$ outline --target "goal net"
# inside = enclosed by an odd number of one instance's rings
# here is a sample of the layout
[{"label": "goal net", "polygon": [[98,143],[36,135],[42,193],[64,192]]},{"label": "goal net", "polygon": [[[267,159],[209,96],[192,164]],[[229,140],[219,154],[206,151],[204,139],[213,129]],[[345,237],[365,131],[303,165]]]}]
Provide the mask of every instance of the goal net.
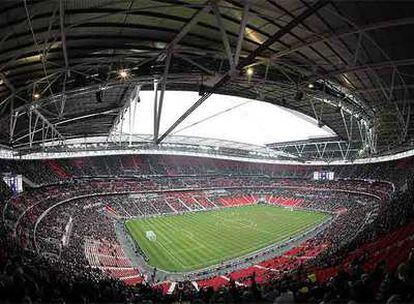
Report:
[{"label": "goal net", "polygon": [[151,230],[148,231],[147,230],[145,234],[147,239],[151,241],[156,241],[156,234]]}]

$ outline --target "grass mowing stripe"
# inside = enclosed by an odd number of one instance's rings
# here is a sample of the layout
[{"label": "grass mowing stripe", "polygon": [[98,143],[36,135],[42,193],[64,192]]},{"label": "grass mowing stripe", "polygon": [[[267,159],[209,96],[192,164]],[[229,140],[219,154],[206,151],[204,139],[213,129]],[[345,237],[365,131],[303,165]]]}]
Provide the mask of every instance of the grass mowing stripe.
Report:
[{"label": "grass mowing stripe", "polygon": [[[191,245],[187,239],[185,234],[175,234],[181,229],[178,229],[172,226],[169,222],[169,218],[160,218],[161,223],[163,228],[167,229],[168,231],[165,235],[169,235],[168,238],[174,237],[175,235],[175,241],[173,242],[169,242],[168,246],[168,250],[175,252],[175,255],[180,255],[180,251],[184,250],[176,247],[178,246],[176,245],[184,247],[192,246]],[[186,260],[191,260],[191,253],[187,255]]]},{"label": "grass mowing stripe", "polygon": [[[243,250],[243,252],[248,251],[250,250]],[[245,240],[248,239],[247,236],[247,234]],[[301,229],[300,227],[299,231]],[[238,222],[237,220],[236,223]]]},{"label": "grass mowing stripe", "polygon": [[[177,239],[173,242],[172,243],[172,244],[176,244],[184,248],[190,246],[191,246],[191,244],[184,234],[182,235],[178,235]],[[177,230],[168,220],[168,218],[164,218],[162,221],[162,222],[167,228],[171,229],[170,231],[175,230],[173,229]],[[184,249],[177,248],[176,250],[175,248],[176,253],[180,254]],[[190,254],[188,255],[187,256],[187,260],[191,260],[191,254]]]},{"label": "grass mowing stripe", "polygon": [[[149,264],[158,268],[170,271],[188,271],[203,268],[239,256],[244,255],[265,247],[271,244],[283,241],[304,231],[326,220],[327,215],[319,212],[303,211],[292,211],[288,209],[274,206],[260,205],[252,205],[234,208],[221,209],[210,211],[167,216],[143,219],[130,220],[126,223],[132,236],[139,244],[149,258]],[[146,230],[153,230],[157,236],[157,242],[150,242],[145,236]]]}]

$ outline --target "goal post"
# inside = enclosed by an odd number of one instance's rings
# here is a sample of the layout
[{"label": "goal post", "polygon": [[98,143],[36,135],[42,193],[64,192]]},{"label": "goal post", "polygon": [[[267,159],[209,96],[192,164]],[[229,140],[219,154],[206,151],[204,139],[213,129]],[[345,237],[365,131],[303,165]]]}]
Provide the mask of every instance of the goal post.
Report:
[{"label": "goal post", "polygon": [[152,241],[156,241],[156,233],[155,235],[154,231],[150,230],[148,231],[146,231],[145,235],[148,240]]}]

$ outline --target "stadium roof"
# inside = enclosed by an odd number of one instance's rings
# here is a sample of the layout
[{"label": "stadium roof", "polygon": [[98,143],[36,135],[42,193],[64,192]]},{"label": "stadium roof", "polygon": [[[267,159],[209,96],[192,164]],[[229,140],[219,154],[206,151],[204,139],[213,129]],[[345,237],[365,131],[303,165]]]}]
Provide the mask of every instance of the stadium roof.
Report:
[{"label": "stadium roof", "polygon": [[[318,127],[316,120],[295,111],[289,111],[285,108],[255,100],[225,95],[213,94],[184,121],[164,139],[164,143],[171,135],[211,138],[261,146],[277,142],[308,139],[317,137],[336,136],[328,127]],[[139,95],[140,99],[136,109],[130,106],[124,114],[124,118],[115,129],[119,133],[121,129],[123,133],[142,134],[149,135],[153,134],[154,91],[141,91]],[[160,122],[160,133],[164,132],[189,107],[198,99],[198,92],[178,91],[165,91],[162,113],[162,118]],[[149,141],[153,140],[151,135]]]},{"label": "stadium roof", "polygon": [[15,149],[34,149],[49,141],[63,142],[68,139],[89,136],[108,136],[123,117],[126,108],[139,100],[139,91],[158,89],[156,113],[162,113],[163,89],[199,91],[200,97],[167,131],[157,132],[160,114],[154,117],[154,141],[160,143],[195,109],[214,93],[231,95],[260,100],[295,110],[316,119],[320,126],[327,126],[337,134],[340,148],[333,157],[348,156],[346,147],[351,147],[361,155],[386,152],[392,149],[410,146],[414,134],[411,105],[414,83],[412,67],[414,63],[414,46],[410,39],[414,22],[414,3],[409,1],[340,1],[270,0],[240,1],[232,0],[210,1],[122,1],[118,0],[36,1],[0,1],[0,143]]}]

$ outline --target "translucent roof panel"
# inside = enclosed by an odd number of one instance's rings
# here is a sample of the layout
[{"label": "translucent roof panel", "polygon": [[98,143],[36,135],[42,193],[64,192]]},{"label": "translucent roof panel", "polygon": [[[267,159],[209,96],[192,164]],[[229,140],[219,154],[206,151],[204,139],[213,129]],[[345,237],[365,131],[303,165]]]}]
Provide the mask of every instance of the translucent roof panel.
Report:
[{"label": "translucent roof panel", "polygon": [[[303,114],[264,102],[231,96],[214,94],[199,107],[171,133],[172,135],[191,136],[227,140],[256,145],[264,145],[270,143],[299,140],[303,140],[311,138],[335,136],[334,132],[326,126],[318,127],[316,120]],[[129,115],[129,110],[125,113],[122,125],[123,133],[144,134],[153,134],[154,92],[150,91],[140,91],[140,101],[137,105],[134,118],[133,111]],[[159,134],[163,134],[199,97],[198,93],[194,92],[172,91],[165,91]],[[130,122],[130,116],[134,122]]]}]

